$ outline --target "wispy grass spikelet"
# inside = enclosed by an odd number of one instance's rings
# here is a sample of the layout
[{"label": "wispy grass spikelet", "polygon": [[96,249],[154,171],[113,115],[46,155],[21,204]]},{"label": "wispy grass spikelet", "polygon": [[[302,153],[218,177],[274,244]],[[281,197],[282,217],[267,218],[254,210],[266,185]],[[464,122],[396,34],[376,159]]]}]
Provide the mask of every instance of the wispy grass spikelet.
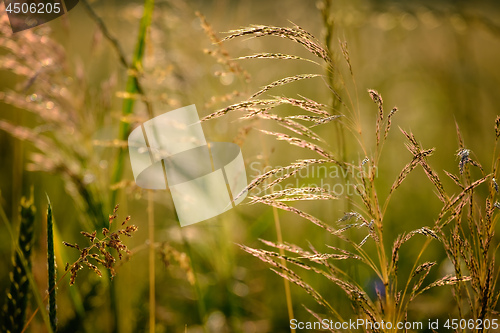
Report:
[{"label": "wispy grass spikelet", "polygon": [[422,271],[427,270],[428,270],[435,265],[436,265],[436,262],[425,262],[417,267],[413,273],[412,276],[413,277],[421,273]]},{"label": "wispy grass spikelet", "polygon": [[301,188],[290,188],[283,190],[274,192],[270,194],[257,197],[250,197],[251,201],[250,200],[249,204],[253,204],[261,201],[262,200],[290,201],[317,200],[326,200],[337,199],[339,198],[329,193],[326,189],[319,187],[305,187]]},{"label": "wispy grass spikelet", "polygon": [[416,166],[421,165],[428,178],[434,185],[438,192],[437,195],[440,200],[445,203],[449,201],[448,200],[443,185],[439,177],[435,171],[431,168],[427,162],[426,158],[432,155],[435,149],[434,148],[428,149],[423,150],[412,133],[408,133],[403,130],[400,131],[405,135],[409,142],[405,144],[407,148],[413,155],[412,161],[405,166],[392,186],[390,192],[392,192],[399,187],[399,186],[407,176]]},{"label": "wispy grass spikelet", "polygon": [[323,118],[322,118],[316,121],[316,123],[314,125],[310,126],[311,128],[316,126],[328,123],[341,117],[343,115],[333,115],[335,116],[331,116]]},{"label": "wispy grass spikelet", "polygon": [[396,107],[394,107],[389,114],[387,118],[387,122],[384,134],[384,141],[387,138],[389,131],[391,127],[392,120],[392,116],[398,111],[398,108]]},{"label": "wispy grass spikelet", "polygon": [[381,96],[376,90],[370,89],[368,91],[371,98],[377,105],[378,106],[379,114],[378,114],[381,121],[383,118],[384,113],[383,108],[383,100]]},{"label": "wispy grass spikelet", "polygon": [[447,176],[452,179],[454,183],[458,186],[463,189],[464,187],[460,181],[460,179],[455,175],[445,170],[446,171],[444,171]]},{"label": "wispy grass spikelet", "polygon": [[295,25],[293,28],[285,27],[278,27],[262,25],[252,25],[249,27],[229,31],[229,35],[224,38],[222,42],[230,40],[239,37],[251,35],[255,37],[270,36],[275,36],[291,40],[305,47],[308,51],[322,59],[328,63],[332,62],[328,52],[325,50],[313,36],[301,28]]},{"label": "wispy grass spikelet", "polygon": [[290,119],[289,117],[283,118],[276,115],[268,113],[267,110],[259,110],[253,113],[249,113],[249,115],[243,118],[248,118],[255,115],[260,118],[264,119],[273,120],[277,122],[280,125],[288,129],[297,134],[302,135],[317,141],[323,141],[319,136],[307,127]]},{"label": "wispy grass spikelet", "polygon": [[293,258],[282,256],[277,253],[272,252],[259,249],[251,248],[243,245],[239,245],[243,250],[265,262],[267,262],[278,269],[271,268],[272,271],[284,278],[294,283],[303,289],[307,293],[310,295],[321,305],[331,309],[331,307],[325,299],[315,290],[308,284],[296,273],[290,269],[278,262],[272,259],[275,258],[279,258],[298,266],[307,270],[311,270],[313,268]]},{"label": "wispy grass spikelet", "polygon": [[260,112],[265,111],[282,104],[289,104],[300,108],[309,112],[321,115],[327,117],[331,116],[325,109],[328,107],[325,105],[306,98],[302,99],[297,99],[279,96],[275,96],[274,99],[264,99],[245,101],[234,104],[214,112],[202,118],[201,122],[220,117],[232,111],[246,111],[250,113],[252,112],[256,114]]},{"label": "wispy grass spikelet", "polygon": [[[273,169],[268,171],[257,177],[253,180],[236,196],[234,200],[236,200],[244,194],[259,186],[275,175],[280,175],[280,177],[276,179],[272,182],[266,185],[265,188],[268,189],[275,185],[296,174],[301,170],[311,165],[318,164],[322,164],[333,161],[323,159],[309,159],[305,160],[299,160],[287,166]],[[286,174],[282,175],[283,172],[287,172]]]},{"label": "wispy grass spikelet", "polygon": [[420,275],[417,281],[417,282],[414,283],[410,297],[410,301],[411,301],[418,295],[418,291],[421,287],[424,281],[430,272],[430,271],[434,265],[435,267],[436,263],[434,262],[425,262],[417,267],[411,276],[412,278],[418,275]]},{"label": "wispy grass spikelet", "polygon": [[297,115],[293,116],[289,116],[285,117],[286,119],[303,120],[303,121],[316,122],[322,119],[324,119],[325,118],[320,116],[306,115]]},{"label": "wispy grass spikelet", "polygon": [[482,178],[475,181],[464,189],[462,192],[455,196],[451,198],[448,204],[443,207],[442,212],[446,212],[447,211],[452,207],[467,194],[479,185],[486,181],[490,176],[491,178],[491,174],[489,174]]},{"label": "wispy grass spikelet", "polygon": [[376,119],[376,139],[377,147],[380,143],[380,138],[381,124],[383,120],[384,115],[383,104],[383,100],[381,96],[376,90],[370,89],[369,88],[368,92],[372,100],[377,104],[378,108],[378,116]]},{"label": "wispy grass spikelet", "polygon": [[280,102],[273,99],[267,99],[265,100],[260,100],[246,101],[234,104],[227,107],[219,110],[208,115],[201,119],[201,122],[220,117],[230,112],[240,110],[244,110],[253,109],[258,106],[276,106]]},{"label": "wispy grass spikelet", "polygon": [[262,243],[270,247],[272,247],[278,249],[282,249],[286,251],[304,256],[313,255],[313,253],[305,250],[298,246],[294,244],[284,243],[284,244],[272,242],[267,240],[261,239],[258,240],[262,242]]},{"label": "wispy grass spikelet", "polygon": [[316,225],[326,230],[331,234],[341,237],[341,232],[332,228],[320,220],[313,216],[303,211],[279,201],[266,199],[267,200],[260,200],[259,202],[282,210],[291,212],[297,215],[310,221]]},{"label": "wispy grass spikelet", "polygon": [[327,117],[332,116],[324,109],[328,108],[326,105],[316,102],[310,99],[304,98],[303,100],[285,97],[277,96],[275,98],[280,102],[289,104],[300,108],[313,113],[322,115]]},{"label": "wispy grass spikelet", "polygon": [[231,72],[237,74],[241,76],[248,82],[251,78],[250,74],[245,70],[237,63],[232,59],[227,51],[223,46],[220,39],[215,32],[212,27],[207,21],[204,15],[197,11],[195,14],[199,18],[201,22],[201,26],[205,33],[210,39],[213,44],[217,46],[215,50],[207,50],[207,52],[215,57],[219,63],[223,65]]},{"label": "wispy grass spikelet", "polygon": [[461,282],[466,282],[471,280],[471,277],[468,276],[464,277],[458,277],[450,275],[448,275],[430,284],[424,288],[418,293],[421,293],[434,287],[436,287],[448,285],[454,285]]},{"label": "wispy grass spikelet", "polygon": [[263,87],[258,91],[248,98],[250,99],[254,98],[260,95],[273,88],[284,85],[290,83],[306,79],[314,78],[320,76],[322,76],[318,74],[300,74],[284,78],[273,82]]},{"label": "wispy grass spikelet", "polygon": [[280,53],[258,53],[252,55],[244,56],[236,58],[236,60],[253,59],[272,59],[293,60],[299,60],[306,61],[319,65],[318,63],[310,59],[304,58],[298,56]]},{"label": "wispy grass spikelet", "polygon": [[414,158],[411,162],[404,166],[404,167],[393,184],[390,190],[391,193],[397,189],[402,183],[407,176],[418,166],[418,160]]},{"label": "wispy grass spikelet", "polygon": [[301,139],[282,133],[275,132],[263,130],[261,129],[260,131],[266,134],[276,136],[277,140],[285,141],[292,145],[299,146],[297,147],[305,148],[309,149],[330,160],[334,160],[333,156],[328,152],[322,148],[315,144],[309,142],[305,140]]},{"label": "wispy grass spikelet", "polygon": [[336,222],[340,223],[348,221],[354,218],[355,218],[356,222],[357,221],[361,219],[365,220],[364,219],[361,214],[360,214],[356,212],[346,212],[343,217],[342,217]]},{"label": "wispy grass spikelet", "polygon": [[431,229],[427,227],[422,227],[422,228],[415,230],[412,231],[406,236],[405,241],[406,241],[410,238],[415,234],[419,234],[433,238],[437,240],[439,240],[439,238],[437,234]]},{"label": "wispy grass spikelet", "polygon": [[341,50],[342,54],[344,57],[348,66],[351,76],[353,76],[353,72],[352,68],[349,54],[347,41],[342,42],[339,38],[339,43]]}]

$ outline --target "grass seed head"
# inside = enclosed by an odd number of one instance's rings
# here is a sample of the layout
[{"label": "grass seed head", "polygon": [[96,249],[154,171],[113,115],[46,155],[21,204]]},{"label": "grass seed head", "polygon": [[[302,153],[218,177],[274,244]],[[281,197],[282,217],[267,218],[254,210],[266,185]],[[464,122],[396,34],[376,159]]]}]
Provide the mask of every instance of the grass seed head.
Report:
[{"label": "grass seed head", "polygon": [[[100,277],[102,277],[102,272],[97,266],[89,262],[89,258],[95,261],[99,264],[110,270],[112,278],[116,273],[114,267],[116,260],[109,250],[114,249],[117,253],[120,260],[123,258],[123,253],[129,254],[130,252],[126,245],[122,243],[120,236],[125,235],[129,237],[138,229],[135,225],[125,225],[131,218],[127,215],[119,230],[112,232],[106,228],[102,229],[103,238],[97,237],[97,231],[90,232],[82,231],[81,234],[87,238],[92,245],[81,249],[78,244],[62,243],[66,246],[78,250],[80,253],[78,260],[71,265],[66,264],[66,271],[70,270],[70,285],[74,285],[78,271],[85,266],[94,272]],[[116,205],[110,218],[110,222],[117,218],[118,205]]]}]

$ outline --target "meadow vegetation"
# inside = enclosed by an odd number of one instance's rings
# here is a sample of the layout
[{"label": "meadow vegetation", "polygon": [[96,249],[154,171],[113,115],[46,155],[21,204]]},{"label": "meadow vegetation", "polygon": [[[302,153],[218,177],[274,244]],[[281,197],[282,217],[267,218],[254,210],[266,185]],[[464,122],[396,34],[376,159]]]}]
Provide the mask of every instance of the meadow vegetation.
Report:
[{"label": "meadow vegetation", "polygon": [[[13,35],[5,13],[0,18],[0,159],[0,218],[4,232],[0,234],[0,285],[6,292],[0,299],[0,328],[7,332],[291,332],[290,320],[309,321],[423,322],[439,319],[443,333],[446,320],[455,319],[485,323],[499,317],[498,223],[500,207],[498,182],[500,123],[498,100],[500,37],[500,7],[487,1],[473,7],[461,2],[335,1],[246,2],[210,1],[80,1],[80,5],[57,21]],[[241,205],[213,219],[181,229],[169,191],[146,191],[135,185],[128,160],[127,139],[129,131],[150,118],[189,104],[196,104],[209,141],[232,141],[241,146],[247,167],[248,197]],[[495,332],[466,325],[457,332]],[[397,332],[386,328],[363,328],[368,332]]]}]

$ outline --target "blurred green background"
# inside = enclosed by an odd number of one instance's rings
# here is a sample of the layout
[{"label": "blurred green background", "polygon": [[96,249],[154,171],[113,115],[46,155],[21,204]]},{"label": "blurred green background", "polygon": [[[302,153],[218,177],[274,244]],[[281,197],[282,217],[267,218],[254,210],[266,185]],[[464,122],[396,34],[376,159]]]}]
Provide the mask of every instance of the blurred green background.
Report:
[{"label": "blurred green background", "polygon": [[[356,85],[345,75],[345,89],[361,112],[363,129],[370,139],[377,110],[365,90],[374,88],[383,96],[387,111],[395,104],[398,108],[375,180],[384,198],[399,172],[412,158],[397,127],[413,132],[424,148],[437,147],[430,161],[451,194],[458,191],[442,170],[458,173],[456,122],[473,157],[488,169],[492,162],[494,135],[493,125],[500,103],[500,5],[495,1],[333,1],[334,32],[331,45],[342,73],[348,74],[337,40],[347,41]],[[115,203],[109,202],[112,189],[111,172],[117,156],[116,141],[128,71],[119,62],[115,51],[81,4],[68,14],[30,32],[1,35],[0,71],[0,118],[63,142],[61,158],[71,154],[71,149],[83,151],[88,158],[73,167],[96,200],[102,203],[104,219]],[[283,281],[262,262],[239,249],[236,244],[263,247],[258,239],[277,240],[272,208],[261,205],[242,205],[218,217],[181,229],[168,191],[155,191],[150,198],[154,204],[155,242],[166,242],[189,258],[196,277],[195,286],[189,282],[187,269],[174,260],[167,267],[157,255],[155,276],[156,296],[156,332],[203,332],[204,324],[207,332],[289,332]],[[239,65],[252,76],[247,82],[204,51],[217,49],[204,32],[195,11],[201,12],[221,39],[225,32],[255,23],[289,27],[294,22],[323,41],[324,33],[319,1],[212,1],[156,1],[146,45],[141,82],[156,115],[190,104],[196,104],[200,117],[233,103],[241,101],[267,83],[299,73],[324,73],[324,69],[308,62],[269,60],[238,60]],[[117,276],[110,283],[83,269],[71,288],[66,277],[58,286],[58,316],[60,332],[129,332],[148,331],[148,193],[134,186],[127,155],[123,177],[118,190],[119,218],[130,215],[140,231],[125,241],[134,254],[117,269]],[[27,171],[43,164],[31,156],[38,151],[32,144],[0,130],[0,202],[15,229],[19,223],[18,206],[21,196],[29,196],[32,187],[38,212],[33,272],[43,298],[46,292],[45,229],[46,193],[51,199],[60,240],[86,244],[80,230],[92,231],[84,204],[61,172]],[[259,133],[255,127],[273,128],[270,124],[239,120],[240,113],[203,123],[206,136],[213,141],[236,141],[242,146],[249,182],[267,166],[285,166],[300,158],[311,158],[315,155]],[[417,170],[407,178],[394,197],[385,216],[384,231],[388,250],[399,233],[433,224],[441,206],[422,170]],[[143,8],[142,1],[91,1],[92,7],[119,42],[129,62],[132,58]],[[310,242],[319,249],[341,244],[320,229],[290,213],[279,212],[284,240],[306,248]],[[297,44],[274,37],[249,39],[245,37],[222,44],[232,58],[262,52],[279,52],[312,58]],[[447,318],[454,306],[450,288],[442,288],[421,296],[415,303],[409,319]],[[269,95],[305,96],[328,105],[331,94],[320,79],[310,79],[272,90]],[[347,208],[346,200],[299,203],[295,205],[334,226]],[[352,312],[340,289],[305,271],[303,276],[346,315]],[[8,288],[13,242],[7,232],[0,232],[0,290]],[[291,286],[295,317],[304,322],[314,319],[300,304],[321,311],[311,297],[295,286]],[[433,244],[421,259],[438,261],[440,267],[430,274],[435,278],[450,272],[443,248]],[[399,263],[402,277],[411,266],[423,240],[415,239],[406,244]],[[346,138],[346,161],[358,163],[365,157],[349,133]],[[339,151],[335,125],[315,128],[333,151]],[[372,275],[356,265],[347,268],[374,295]],[[144,104],[137,100],[132,121],[149,119]],[[113,283],[118,313],[117,328],[112,318],[109,287]],[[84,299],[84,317],[78,317],[70,291]],[[27,331],[41,332],[47,329],[38,315]],[[58,254],[74,262],[79,254],[59,246]],[[28,71],[24,76],[9,64],[12,59],[26,64]],[[49,112],[69,125],[65,129],[46,121]],[[322,178],[317,175],[297,181],[318,184]],[[59,261],[58,276],[62,276],[65,262]],[[322,176],[332,185],[342,180]],[[281,114],[291,114],[291,108],[280,107]],[[37,306],[32,300],[28,317]],[[351,236],[362,239],[354,230]],[[26,112],[39,107],[42,111]]]}]

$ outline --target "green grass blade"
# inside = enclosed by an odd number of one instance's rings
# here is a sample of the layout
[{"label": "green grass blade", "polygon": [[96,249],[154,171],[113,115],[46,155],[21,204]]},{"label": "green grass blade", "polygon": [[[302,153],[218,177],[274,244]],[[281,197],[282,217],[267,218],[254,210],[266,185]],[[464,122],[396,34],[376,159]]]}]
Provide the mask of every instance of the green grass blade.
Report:
[{"label": "green grass blade", "polygon": [[[131,68],[130,68],[126,86],[126,97],[124,99],[122,107],[122,115],[125,116],[131,114],[136,100],[130,96],[134,96],[138,93],[141,93],[138,82],[137,73],[142,70],[142,60],[144,55],[146,43],[147,33],[152,20],[152,16],[154,8],[154,0],[145,0],[144,5],[144,10],[139,29],[139,32],[133,57]],[[124,161],[128,150],[121,148],[118,153],[118,155],[111,179],[111,183],[114,184],[120,181],[124,170]],[[118,140],[127,140],[130,129],[130,123],[123,121],[120,124]],[[110,204],[112,208],[116,203],[116,199],[118,190],[112,190]]]},{"label": "green grass blade", "polygon": [[47,250],[48,272],[48,281],[49,303],[49,317],[51,326],[53,331],[55,332],[57,327],[56,296],[56,270],[55,265],[54,244],[53,221],[52,209],[51,205],[50,200],[47,195],[48,202],[47,217]]},{"label": "green grass blade", "polygon": [[[145,0],[143,15],[140,24],[139,31],[134,54],[126,85],[126,96],[133,96],[138,93],[143,94],[139,84],[137,75],[142,69],[142,60],[144,55],[146,43],[147,33],[152,20],[152,16],[154,8],[154,0]],[[122,177],[124,169],[125,158],[127,153],[126,149],[120,148],[116,161],[111,178],[111,184],[118,183]],[[115,284],[110,284],[110,294],[111,310],[113,315],[114,327],[114,332],[119,332],[118,309],[116,297]],[[135,102],[135,98],[125,97],[122,107],[122,115],[126,116],[132,113]],[[127,140],[131,125],[127,122],[121,121],[119,131],[119,140]],[[109,204],[113,207],[116,205],[118,190],[112,190]]]}]

